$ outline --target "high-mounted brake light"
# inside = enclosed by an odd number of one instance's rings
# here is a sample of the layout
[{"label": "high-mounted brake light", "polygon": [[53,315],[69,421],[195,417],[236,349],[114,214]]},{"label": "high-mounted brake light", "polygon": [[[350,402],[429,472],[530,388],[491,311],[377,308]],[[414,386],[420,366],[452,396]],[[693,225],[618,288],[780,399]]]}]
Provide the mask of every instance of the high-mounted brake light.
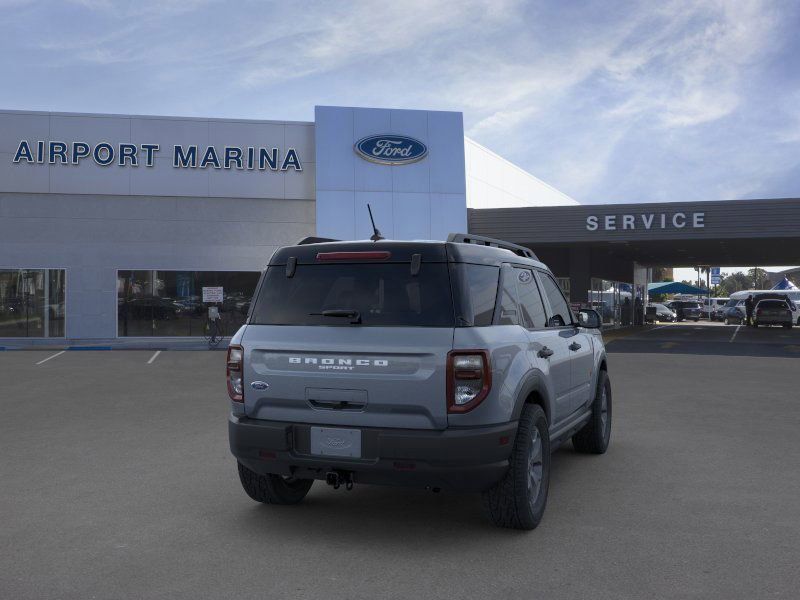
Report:
[{"label": "high-mounted brake light", "polygon": [[230,399],[236,402],[243,402],[243,358],[244,350],[242,346],[236,345],[232,345],[228,347],[226,363],[226,370],[227,386]]},{"label": "high-mounted brake light", "polygon": [[391,257],[391,253],[388,251],[354,251],[350,252],[330,252],[318,253],[316,257],[316,261],[356,260],[387,260]]},{"label": "high-mounted brake light", "polygon": [[447,362],[447,397],[448,413],[464,413],[472,410],[487,397],[491,387],[491,370],[488,350],[455,350],[448,353]]}]

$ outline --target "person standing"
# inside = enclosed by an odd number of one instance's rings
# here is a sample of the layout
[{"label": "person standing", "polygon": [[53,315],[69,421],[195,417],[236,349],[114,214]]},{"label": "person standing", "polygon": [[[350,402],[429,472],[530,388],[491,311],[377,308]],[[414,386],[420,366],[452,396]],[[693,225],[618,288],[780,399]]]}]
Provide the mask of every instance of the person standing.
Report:
[{"label": "person standing", "polygon": [[753,295],[749,295],[745,301],[746,323],[747,326],[752,326],[752,317],[754,305],[753,300]]}]

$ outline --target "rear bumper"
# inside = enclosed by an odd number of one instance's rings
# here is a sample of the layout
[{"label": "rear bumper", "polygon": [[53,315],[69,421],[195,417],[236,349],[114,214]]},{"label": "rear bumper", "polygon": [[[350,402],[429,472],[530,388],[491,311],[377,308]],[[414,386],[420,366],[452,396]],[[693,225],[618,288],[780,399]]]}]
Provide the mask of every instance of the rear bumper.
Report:
[{"label": "rear bumper", "polygon": [[327,472],[334,470],[350,472],[356,483],[395,485],[437,488],[461,491],[482,491],[489,488],[505,475],[518,424],[513,422],[491,427],[425,430],[362,428],[362,459],[310,455],[310,425],[252,419],[231,415],[229,419],[229,437],[231,452],[243,465],[260,474],[275,474],[313,479],[324,479]]},{"label": "rear bumper", "polygon": [[775,317],[769,316],[767,317],[754,317],[754,323],[761,325],[792,325],[793,321],[791,316],[781,317]]}]

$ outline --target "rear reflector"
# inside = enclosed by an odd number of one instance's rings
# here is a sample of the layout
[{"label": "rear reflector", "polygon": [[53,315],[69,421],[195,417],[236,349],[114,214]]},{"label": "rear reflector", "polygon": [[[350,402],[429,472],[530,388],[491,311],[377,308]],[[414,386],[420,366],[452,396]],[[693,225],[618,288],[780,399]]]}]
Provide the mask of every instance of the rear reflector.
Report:
[{"label": "rear reflector", "polygon": [[316,257],[317,261],[357,260],[387,260],[391,257],[391,253],[387,251],[364,251],[360,252],[332,252],[318,253]]},{"label": "rear reflector", "polygon": [[416,464],[412,462],[393,462],[393,466],[395,470],[404,471],[410,471],[415,470]]}]

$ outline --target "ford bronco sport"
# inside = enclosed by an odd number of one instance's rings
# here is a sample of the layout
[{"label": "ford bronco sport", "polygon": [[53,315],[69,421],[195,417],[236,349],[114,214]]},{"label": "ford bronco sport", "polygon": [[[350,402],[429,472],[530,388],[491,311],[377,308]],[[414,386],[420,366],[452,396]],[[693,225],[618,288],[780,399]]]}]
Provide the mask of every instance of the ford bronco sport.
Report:
[{"label": "ford bronco sport", "polygon": [[259,281],[247,321],[231,341],[227,357],[227,382],[231,405],[228,434],[243,488],[254,501],[275,504],[300,503],[316,479],[351,489],[354,483],[391,484],[482,493],[488,516],[496,525],[531,530],[541,521],[547,498],[552,450],[571,438],[578,452],[602,454],[608,446],[611,426],[611,391],[598,313],[589,309],[573,315],[552,274],[529,249],[487,238],[453,234],[445,242],[389,241],[321,242],[315,239],[276,251]]}]

